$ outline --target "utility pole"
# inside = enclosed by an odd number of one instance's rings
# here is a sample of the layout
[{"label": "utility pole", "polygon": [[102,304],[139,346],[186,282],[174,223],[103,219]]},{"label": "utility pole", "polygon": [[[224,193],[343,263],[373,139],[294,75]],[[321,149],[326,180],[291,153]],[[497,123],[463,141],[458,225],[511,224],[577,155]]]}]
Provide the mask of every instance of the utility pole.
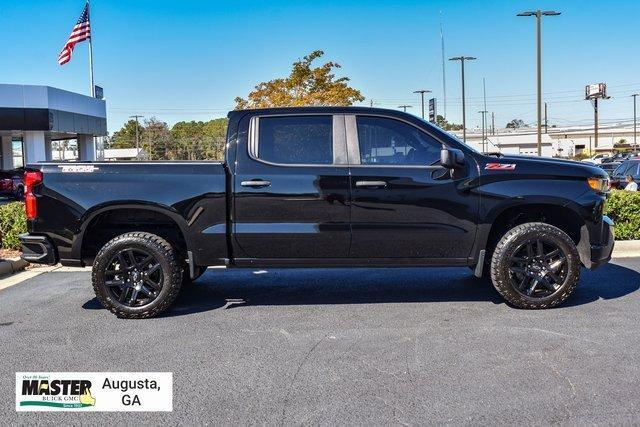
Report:
[{"label": "utility pole", "polygon": [[133,115],[129,117],[136,120],[136,156],[140,155],[139,154],[139,118],[143,118],[145,116],[139,115]]},{"label": "utility pole", "polygon": [[404,112],[407,112],[407,108],[412,108],[412,106],[410,105],[401,105],[397,107],[403,109]]},{"label": "utility pole", "polygon": [[495,113],[493,112],[491,113],[492,121],[491,135],[495,135]]},{"label": "utility pole", "polygon": [[640,93],[636,93],[631,95],[632,98],[633,96],[633,120],[634,126],[633,124],[634,146],[634,153],[637,153],[637,124],[636,103],[636,99],[640,94]]},{"label": "utility pole", "polygon": [[450,58],[450,60],[455,61],[460,61],[461,65],[462,94],[462,108],[463,130],[463,141],[466,142],[466,117],[465,94],[465,79],[464,62],[468,60],[476,60],[477,58],[469,56],[460,56],[456,57]]},{"label": "utility pole", "polygon": [[486,130],[487,127],[486,118],[487,107],[486,100],[486,82],[484,76],[483,79],[483,91],[484,107],[485,113],[483,116],[483,126]]},{"label": "utility pole", "polygon": [[443,32],[442,21],[442,11],[440,11],[440,24],[441,46],[442,73],[443,100],[443,117],[446,122],[447,112],[447,106],[446,87],[446,83],[445,60],[445,49]]},{"label": "utility pole", "polygon": [[541,20],[542,16],[555,16],[560,15],[560,12],[552,11],[545,11],[538,10],[534,11],[530,11],[517,14],[517,16],[536,16],[537,40],[537,116],[538,120],[537,127],[537,142],[538,156],[541,156],[542,152],[542,134],[541,130],[542,114],[542,105],[541,61]]},{"label": "utility pole", "polygon": [[485,153],[486,153],[486,146],[485,141],[486,143],[485,130],[485,123],[486,113],[489,111],[483,110],[478,112],[482,114],[482,152]]},{"label": "utility pole", "polygon": [[548,132],[548,124],[547,107],[547,102],[545,102],[544,105],[544,112],[545,134],[549,133]]},{"label": "utility pole", "polygon": [[417,90],[412,93],[419,93],[421,96],[421,104],[422,112],[421,110],[422,115],[422,119],[426,118],[425,117],[425,110],[424,95],[425,93],[429,93],[432,91],[428,90]]}]

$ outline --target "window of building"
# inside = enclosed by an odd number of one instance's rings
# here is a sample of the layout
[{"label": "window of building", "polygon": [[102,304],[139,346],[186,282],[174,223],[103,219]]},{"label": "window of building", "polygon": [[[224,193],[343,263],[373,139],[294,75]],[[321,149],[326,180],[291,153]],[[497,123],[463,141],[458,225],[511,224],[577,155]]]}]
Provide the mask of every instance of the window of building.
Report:
[{"label": "window of building", "polygon": [[22,139],[13,138],[12,143],[13,168],[19,168],[24,166],[24,160],[23,143]]}]

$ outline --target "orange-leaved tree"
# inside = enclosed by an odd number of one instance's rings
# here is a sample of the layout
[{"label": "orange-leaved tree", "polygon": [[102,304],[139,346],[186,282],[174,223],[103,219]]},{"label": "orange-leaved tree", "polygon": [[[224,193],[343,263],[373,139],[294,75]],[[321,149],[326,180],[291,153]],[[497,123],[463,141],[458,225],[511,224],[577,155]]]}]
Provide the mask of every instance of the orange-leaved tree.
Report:
[{"label": "orange-leaved tree", "polygon": [[259,83],[246,99],[239,97],[235,99],[237,109],[277,107],[306,106],[347,106],[364,99],[360,91],[349,86],[350,79],[346,77],[336,78],[334,71],[341,66],[331,61],[317,67],[313,67],[313,62],[324,55],[324,51],[316,50],[307,55],[301,60],[294,62],[292,71],[288,77],[276,79],[266,82]]}]

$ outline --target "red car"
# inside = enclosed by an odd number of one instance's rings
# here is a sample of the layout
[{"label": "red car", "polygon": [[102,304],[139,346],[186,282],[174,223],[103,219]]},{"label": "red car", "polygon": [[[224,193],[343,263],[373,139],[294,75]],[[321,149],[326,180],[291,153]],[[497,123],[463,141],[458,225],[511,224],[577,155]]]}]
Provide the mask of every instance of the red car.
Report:
[{"label": "red car", "polygon": [[22,200],[24,197],[24,184],[23,180],[24,170],[21,168],[11,171],[0,171],[0,197],[9,197],[18,200]]}]

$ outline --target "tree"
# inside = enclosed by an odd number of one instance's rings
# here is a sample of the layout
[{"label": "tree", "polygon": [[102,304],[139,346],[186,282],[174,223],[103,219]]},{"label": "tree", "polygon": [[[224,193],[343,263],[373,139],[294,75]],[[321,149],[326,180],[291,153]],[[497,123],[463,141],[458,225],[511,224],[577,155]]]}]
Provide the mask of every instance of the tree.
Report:
[{"label": "tree", "polygon": [[144,137],[142,140],[142,147],[145,152],[148,159],[153,160],[159,160],[168,159],[168,151],[171,145],[171,134],[167,123],[160,121],[154,117],[145,120],[143,125],[144,133]]},{"label": "tree", "polygon": [[179,122],[174,125],[171,130],[171,134],[172,146],[169,153],[169,158],[187,160],[200,160],[204,159],[213,160],[218,160],[223,158],[227,125],[228,121],[225,117],[204,122],[201,121]]},{"label": "tree", "polygon": [[[136,144],[136,120],[131,119],[125,123],[121,129],[115,132],[109,139],[106,145],[106,148],[135,148]],[[139,135],[139,140],[143,141],[144,126],[140,124]]]},{"label": "tree", "polygon": [[441,128],[448,131],[453,130],[462,130],[462,125],[460,124],[449,123],[442,115],[437,115],[436,118],[436,124]]},{"label": "tree", "polygon": [[350,79],[346,77],[335,78],[334,70],[342,67],[338,64],[331,61],[314,68],[312,63],[317,59],[323,56],[324,52],[320,50],[315,50],[301,60],[294,62],[292,71],[288,77],[276,79],[266,82],[259,83],[246,99],[239,97],[235,99],[236,109],[255,108],[300,106],[346,106],[365,100],[360,91],[349,86]]},{"label": "tree", "polygon": [[526,127],[526,125],[524,121],[520,119],[513,119],[513,120],[508,123],[507,122],[506,128],[509,129],[516,129],[524,127]]}]

